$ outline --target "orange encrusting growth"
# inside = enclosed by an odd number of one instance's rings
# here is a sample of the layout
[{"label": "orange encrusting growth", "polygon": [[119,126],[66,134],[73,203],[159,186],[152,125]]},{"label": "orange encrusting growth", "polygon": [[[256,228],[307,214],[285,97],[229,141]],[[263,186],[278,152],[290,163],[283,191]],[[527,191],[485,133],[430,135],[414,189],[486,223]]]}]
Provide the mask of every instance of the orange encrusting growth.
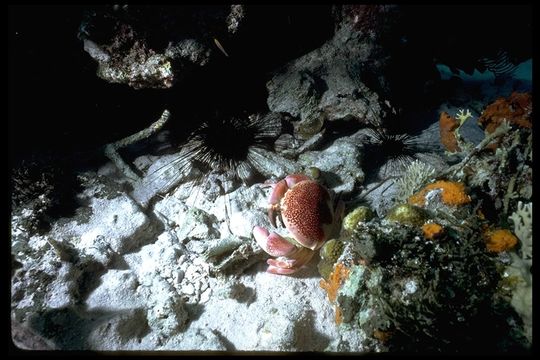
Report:
[{"label": "orange encrusting growth", "polygon": [[438,224],[434,223],[427,223],[422,226],[422,230],[425,237],[430,240],[438,237],[442,234],[444,230],[442,226]]},{"label": "orange encrusting growth", "polygon": [[[335,303],[337,297],[337,293],[339,289],[344,282],[349,276],[351,270],[342,263],[337,263],[334,268],[334,271],[330,275],[328,281],[323,279],[320,280],[320,287],[326,291],[329,299],[331,303]],[[342,320],[342,314],[341,310],[336,303],[335,310],[335,320],[337,325],[341,324]]]},{"label": "orange encrusting growth", "polygon": [[470,197],[466,193],[464,184],[459,182],[444,181],[443,180],[430,184],[429,184],[416,194],[412,195],[408,200],[410,204],[422,207],[425,206],[425,197],[428,192],[435,189],[441,189],[442,191],[441,195],[443,203],[447,205],[458,206],[466,204],[471,201]]},{"label": "orange encrusting growth", "polygon": [[528,93],[520,93],[514,92],[507,98],[499,98],[491,104],[486,107],[482,114],[478,119],[478,123],[483,126],[488,133],[491,133],[497,129],[504,120],[523,128],[532,128],[532,96]]},{"label": "orange encrusting growth", "polygon": [[334,268],[334,271],[330,275],[328,281],[321,279],[320,284],[321,288],[327,291],[328,297],[331,302],[335,302],[339,288],[348,277],[350,272],[350,270],[341,263],[337,263]]},{"label": "orange encrusting growth", "polygon": [[498,229],[491,231],[487,231],[484,235],[488,251],[495,252],[500,252],[512,249],[516,246],[518,240],[509,230],[505,229]]},{"label": "orange encrusting growth", "polygon": [[343,320],[342,318],[342,314],[341,310],[338,305],[335,305],[335,321],[337,325],[339,325],[341,324]]},{"label": "orange encrusting growth", "polygon": [[441,142],[448,151],[453,152],[457,152],[461,151],[456,138],[455,130],[459,127],[459,123],[456,119],[452,117],[446,112],[442,112],[440,116],[439,123],[440,138]]}]

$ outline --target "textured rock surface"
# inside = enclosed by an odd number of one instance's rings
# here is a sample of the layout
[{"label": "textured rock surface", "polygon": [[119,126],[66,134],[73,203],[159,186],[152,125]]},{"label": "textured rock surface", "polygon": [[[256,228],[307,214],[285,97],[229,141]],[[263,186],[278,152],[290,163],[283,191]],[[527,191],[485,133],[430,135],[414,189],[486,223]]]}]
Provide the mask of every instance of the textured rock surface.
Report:
[{"label": "textured rock surface", "polygon": [[333,39],[314,51],[288,64],[285,68],[280,70],[267,84],[269,94],[268,101],[268,106],[271,111],[290,114],[300,120],[296,127],[296,133],[302,138],[306,139],[318,132],[325,120],[337,120],[351,117],[366,123],[377,121],[381,110],[378,101],[378,96],[374,93],[361,82],[361,75],[360,64],[370,57],[373,45],[361,41],[349,27],[345,26],[336,33]]},{"label": "textured rock surface", "polygon": [[[177,9],[132,7],[126,5],[121,8],[117,6],[93,10],[89,10],[79,29],[79,37],[83,42],[83,48],[98,64],[97,75],[108,82],[126,84],[136,89],[149,88],[170,88],[180,78],[193,68],[207,65],[213,53],[209,43],[205,39],[207,32],[212,32],[211,28],[219,23],[225,28],[226,22],[231,25],[230,33],[240,25],[243,18],[241,8],[214,7],[214,14],[206,19],[199,19],[203,14],[197,9]],[[161,41],[156,41],[153,37],[170,39],[168,45],[164,46]],[[151,23],[161,17],[159,26],[149,26],[146,22]],[[190,22],[194,27],[188,31],[181,27]],[[163,12],[169,12],[165,17]],[[176,31],[171,30],[176,26]]]}]

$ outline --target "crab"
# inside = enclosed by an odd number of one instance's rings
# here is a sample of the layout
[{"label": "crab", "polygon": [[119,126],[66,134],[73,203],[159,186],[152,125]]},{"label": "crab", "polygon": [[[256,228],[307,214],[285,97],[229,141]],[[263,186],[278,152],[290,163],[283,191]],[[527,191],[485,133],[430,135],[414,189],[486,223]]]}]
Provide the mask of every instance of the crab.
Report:
[{"label": "crab", "polygon": [[273,191],[270,196],[268,214],[271,224],[275,227],[278,218],[288,231],[290,235],[285,237],[259,226],[253,228],[254,238],[265,252],[277,258],[266,260],[269,266],[267,271],[276,274],[292,274],[309,262],[317,250],[332,236],[343,213],[343,204],[340,200],[337,206],[334,206],[333,200],[328,190],[318,182],[302,174],[293,174],[287,176],[282,180],[272,185]]}]

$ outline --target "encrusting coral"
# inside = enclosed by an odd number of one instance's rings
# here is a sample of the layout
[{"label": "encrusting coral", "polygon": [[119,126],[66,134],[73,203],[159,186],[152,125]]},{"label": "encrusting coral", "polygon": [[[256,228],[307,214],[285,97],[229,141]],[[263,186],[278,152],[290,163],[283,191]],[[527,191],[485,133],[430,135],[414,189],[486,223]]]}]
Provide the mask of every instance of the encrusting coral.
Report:
[{"label": "encrusting coral", "polygon": [[385,219],[401,224],[405,225],[420,226],[427,220],[428,214],[420,207],[409,204],[400,204],[390,209],[386,215]]},{"label": "encrusting coral", "polygon": [[[335,265],[334,270],[330,275],[328,281],[323,279],[320,281],[320,285],[327,293],[329,299],[331,303],[336,303],[337,294],[339,289],[342,285],[348,278],[350,273],[350,269],[340,262]],[[338,326],[342,321],[342,314],[340,309],[338,305],[336,305],[335,310],[335,319]]]}]

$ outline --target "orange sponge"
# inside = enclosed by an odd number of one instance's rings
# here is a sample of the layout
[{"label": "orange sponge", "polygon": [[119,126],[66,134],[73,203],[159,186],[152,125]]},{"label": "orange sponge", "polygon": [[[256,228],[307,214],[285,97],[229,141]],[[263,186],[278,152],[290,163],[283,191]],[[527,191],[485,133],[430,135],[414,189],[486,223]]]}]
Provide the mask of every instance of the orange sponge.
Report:
[{"label": "orange sponge", "polygon": [[439,123],[440,136],[441,142],[448,151],[453,152],[457,152],[461,151],[457,141],[456,136],[454,131],[458,128],[459,122],[455,118],[451,117],[448,113],[442,112],[440,116]]},{"label": "orange sponge", "polygon": [[421,207],[425,206],[425,197],[428,192],[435,189],[442,189],[442,202],[448,205],[457,206],[463,205],[468,203],[471,201],[470,197],[466,194],[464,184],[459,182],[444,181],[442,180],[431,184],[429,184],[416,194],[412,195],[408,200],[409,203],[414,205],[421,206]]},{"label": "orange sponge", "polygon": [[509,230],[505,229],[496,229],[498,230],[489,231],[485,233],[486,246],[489,251],[494,252],[500,252],[504,251],[509,250],[515,247],[518,241],[517,237],[512,234]]},{"label": "orange sponge", "polygon": [[438,237],[442,234],[444,230],[442,226],[436,223],[427,223],[422,226],[422,229],[425,237],[430,240]]}]

